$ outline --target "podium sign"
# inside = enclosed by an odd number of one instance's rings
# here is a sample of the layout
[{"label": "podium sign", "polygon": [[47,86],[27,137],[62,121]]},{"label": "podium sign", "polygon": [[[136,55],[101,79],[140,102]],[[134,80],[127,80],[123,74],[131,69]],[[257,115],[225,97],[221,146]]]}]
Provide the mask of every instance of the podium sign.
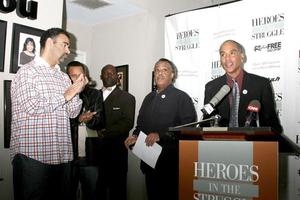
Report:
[{"label": "podium sign", "polygon": [[179,200],[265,200],[267,199],[278,200],[278,142],[265,142],[259,141],[255,142],[243,141],[189,141],[181,140],[179,144]]}]

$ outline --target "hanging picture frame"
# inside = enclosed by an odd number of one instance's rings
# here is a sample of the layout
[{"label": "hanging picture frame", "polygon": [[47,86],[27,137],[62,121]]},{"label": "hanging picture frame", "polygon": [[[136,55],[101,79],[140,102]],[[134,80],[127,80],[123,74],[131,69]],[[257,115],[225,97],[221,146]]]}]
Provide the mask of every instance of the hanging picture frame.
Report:
[{"label": "hanging picture frame", "polygon": [[4,89],[3,87],[4,95],[4,148],[9,148],[10,144],[11,128],[11,118],[12,120],[11,111],[11,98],[10,94],[11,80],[4,80],[4,85],[3,83]]},{"label": "hanging picture frame", "polygon": [[117,84],[119,87],[121,89],[128,92],[128,83],[129,79],[128,70],[128,65],[120,65],[122,66],[117,66],[115,67],[117,71],[118,78],[118,82]]},{"label": "hanging picture frame", "polygon": [[4,72],[4,66],[5,52],[6,38],[6,34],[7,22],[2,20],[0,20],[0,72]]},{"label": "hanging picture frame", "polygon": [[152,75],[151,84],[151,91],[155,91],[156,90],[155,77],[154,78],[155,74],[154,76],[154,71],[152,71]]},{"label": "hanging picture frame", "polygon": [[14,23],[13,26],[12,47],[10,73],[16,73],[21,66],[29,62],[34,59],[35,56],[39,56],[40,48],[40,38],[43,32],[44,31],[36,28],[35,28]]}]

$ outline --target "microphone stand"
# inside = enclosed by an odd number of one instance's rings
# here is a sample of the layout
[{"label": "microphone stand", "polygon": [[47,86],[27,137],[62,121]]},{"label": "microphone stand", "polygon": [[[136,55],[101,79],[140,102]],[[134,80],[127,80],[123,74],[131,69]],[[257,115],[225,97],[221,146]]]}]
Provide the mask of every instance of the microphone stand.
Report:
[{"label": "microphone stand", "polygon": [[214,116],[214,122],[212,123],[215,123],[211,126],[215,127],[219,127],[219,122],[221,118],[221,116],[217,114]]},{"label": "microphone stand", "polygon": [[214,122],[214,126],[218,126],[218,122],[220,119],[221,118],[220,115],[216,115],[214,116],[213,116],[207,119],[195,122],[190,123],[177,126],[173,127],[170,127],[169,130],[173,130],[175,129],[187,127],[197,125],[203,124],[204,123],[213,121]]}]

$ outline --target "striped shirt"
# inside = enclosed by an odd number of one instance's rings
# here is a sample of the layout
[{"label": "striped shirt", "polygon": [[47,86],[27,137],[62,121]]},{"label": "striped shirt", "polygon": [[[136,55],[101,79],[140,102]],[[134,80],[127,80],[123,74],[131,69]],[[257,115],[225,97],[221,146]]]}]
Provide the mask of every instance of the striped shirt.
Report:
[{"label": "striped shirt", "polygon": [[46,164],[56,164],[65,163],[73,159],[70,125],[69,118],[75,118],[80,112],[82,102],[77,94],[71,101],[66,102],[63,95],[65,91],[71,84],[69,77],[64,73],[57,64],[53,69],[43,58],[37,57],[32,61],[19,69],[12,82],[11,87],[12,115],[10,148],[12,158],[19,153]]}]

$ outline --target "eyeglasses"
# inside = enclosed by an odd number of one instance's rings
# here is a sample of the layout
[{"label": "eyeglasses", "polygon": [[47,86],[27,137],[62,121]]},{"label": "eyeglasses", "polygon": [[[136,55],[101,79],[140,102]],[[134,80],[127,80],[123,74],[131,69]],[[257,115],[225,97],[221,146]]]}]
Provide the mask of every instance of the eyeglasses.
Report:
[{"label": "eyeglasses", "polygon": [[56,43],[61,44],[64,48],[68,48],[69,49],[70,48],[70,44],[67,42],[59,42],[55,41],[54,43]]}]

